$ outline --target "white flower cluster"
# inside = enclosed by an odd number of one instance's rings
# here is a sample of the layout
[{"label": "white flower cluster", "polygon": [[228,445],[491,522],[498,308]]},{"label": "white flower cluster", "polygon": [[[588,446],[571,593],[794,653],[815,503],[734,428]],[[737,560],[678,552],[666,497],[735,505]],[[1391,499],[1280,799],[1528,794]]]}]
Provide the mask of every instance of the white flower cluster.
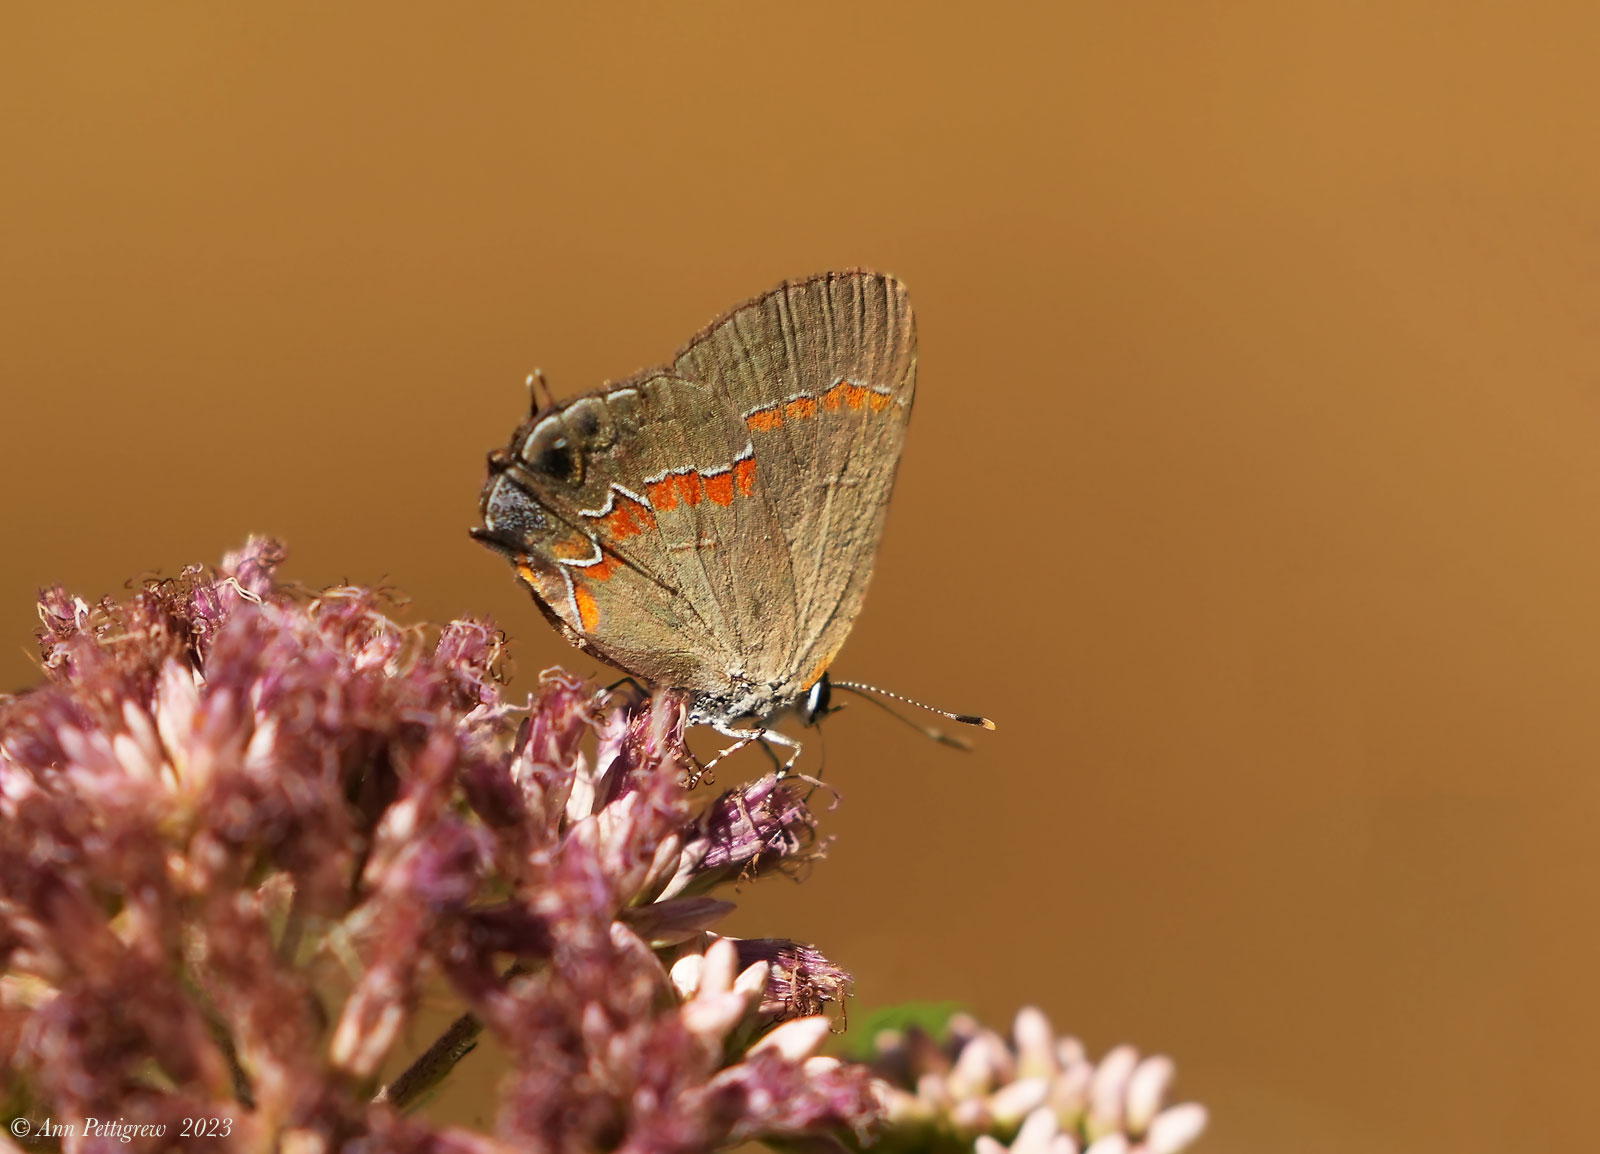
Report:
[{"label": "white flower cluster", "polygon": [[962,1014],[950,1022],[950,1041],[936,1048],[924,1035],[924,1046],[899,1031],[888,1031],[876,1041],[877,1067],[897,1070],[908,1086],[879,1081],[879,1091],[891,1129],[907,1132],[930,1129],[972,1142],[975,1154],[1174,1154],[1196,1141],[1206,1125],[1206,1110],[1196,1103],[1163,1106],[1175,1070],[1171,1060],[1160,1056],[1141,1058],[1131,1046],[1119,1046],[1092,1064],[1078,1039],[1056,1036],[1043,1012],[1029,1006],[1018,1013],[1011,1043]]}]

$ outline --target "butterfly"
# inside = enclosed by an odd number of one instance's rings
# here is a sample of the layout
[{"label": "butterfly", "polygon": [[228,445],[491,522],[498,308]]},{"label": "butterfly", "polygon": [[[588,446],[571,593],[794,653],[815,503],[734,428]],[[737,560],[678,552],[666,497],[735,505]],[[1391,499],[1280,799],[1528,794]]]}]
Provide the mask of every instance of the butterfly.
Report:
[{"label": "butterfly", "polygon": [[[831,687],[870,688],[830,680],[827,672],[855,622],[871,576],[912,408],[917,365],[916,322],[902,281],[881,273],[848,269],[785,283],[710,322],[666,363],[567,402],[536,407],[505,448],[491,453],[475,537],[508,556],[547,617],[572,643],[651,685],[685,692],[692,724],[705,724],[741,743],[772,741],[799,753],[799,742],[770,728],[774,716],[797,709],[809,725],[828,710]],[[984,719],[945,714],[976,725]]]}]

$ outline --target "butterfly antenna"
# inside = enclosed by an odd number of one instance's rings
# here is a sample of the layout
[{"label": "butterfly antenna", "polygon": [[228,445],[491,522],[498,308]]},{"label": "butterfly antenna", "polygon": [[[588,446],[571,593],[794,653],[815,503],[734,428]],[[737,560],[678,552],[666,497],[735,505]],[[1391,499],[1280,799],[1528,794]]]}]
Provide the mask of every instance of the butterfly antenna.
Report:
[{"label": "butterfly antenna", "polygon": [[536,368],[527,378],[526,384],[530,395],[531,415],[535,416],[540,412],[555,406],[553,394],[541,368]]},{"label": "butterfly antenna", "polygon": [[972,749],[968,742],[934,727],[922,725],[889,706],[876,695],[893,699],[962,724],[980,727],[991,731],[995,729],[994,722],[986,717],[951,712],[881,688],[861,683],[834,680],[830,682],[832,688],[846,690],[859,696],[936,742],[965,750]]},{"label": "butterfly antenna", "polygon": [[809,779],[812,783],[811,787],[804,796],[803,801],[808,804],[811,798],[822,785],[822,777],[826,767],[826,750],[825,731],[819,726],[817,732],[817,739],[822,751],[816,771],[814,775],[810,775]]}]

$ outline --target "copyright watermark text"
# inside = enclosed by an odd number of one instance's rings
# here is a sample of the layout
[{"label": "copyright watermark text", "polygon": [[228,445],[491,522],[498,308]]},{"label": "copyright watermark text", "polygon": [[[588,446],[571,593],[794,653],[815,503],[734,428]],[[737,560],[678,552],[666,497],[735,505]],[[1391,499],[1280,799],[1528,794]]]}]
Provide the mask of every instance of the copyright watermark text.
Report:
[{"label": "copyright watermark text", "polygon": [[232,1119],[225,1117],[207,1117],[185,1118],[177,1129],[166,1123],[148,1123],[130,1122],[123,1118],[107,1119],[88,1116],[76,1121],[65,1121],[49,1116],[39,1120],[19,1115],[7,1124],[7,1129],[12,1137],[20,1142],[31,1144],[48,1142],[53,1143],[73,1138],[111,1138],[127,1145],[137,1139],[175,1137],[225,1137],[231,1135]]}]

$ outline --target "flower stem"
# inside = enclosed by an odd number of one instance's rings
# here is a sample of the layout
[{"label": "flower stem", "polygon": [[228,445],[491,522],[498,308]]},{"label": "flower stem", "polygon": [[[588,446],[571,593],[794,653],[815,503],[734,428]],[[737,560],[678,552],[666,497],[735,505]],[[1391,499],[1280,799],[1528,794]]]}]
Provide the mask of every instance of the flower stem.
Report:
[{"label": "flower stem", "polygon": [[485,1024],[473,1014],[468,1013],[460,1016],[404,1071],[377,1094],[373,1101],[387,1102],[402,1110],[409,1108],[420,1097],[435,1087],[449,1074],[456,1064],[475,1048]]}]

